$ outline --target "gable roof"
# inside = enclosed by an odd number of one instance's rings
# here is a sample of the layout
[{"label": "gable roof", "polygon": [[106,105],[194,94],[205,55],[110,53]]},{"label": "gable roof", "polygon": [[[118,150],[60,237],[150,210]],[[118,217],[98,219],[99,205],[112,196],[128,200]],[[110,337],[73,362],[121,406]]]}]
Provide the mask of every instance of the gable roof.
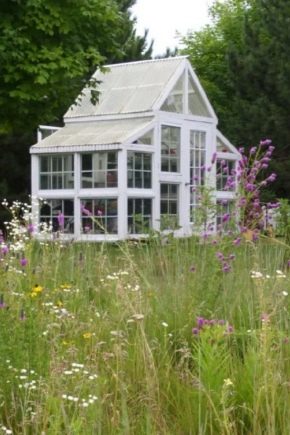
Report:
[{"label": "gable roof", "polygon": [[86,87],[83,91],[83,95],[76,100],[81,102],[71,106],[64,116],[64,120],[76,117],[103,115],[128,114],[152,111],[155,104],[160,98],[164,89],[173,77],[179,68],[187,62],[185,56],[176,57],[135,62],[121,64],[109,65],[105,67],[106,73],[98,71],[92,77],[102,83],[98,86],[99,96],[99,101],[95,106],[90,102],[91,89]]}]

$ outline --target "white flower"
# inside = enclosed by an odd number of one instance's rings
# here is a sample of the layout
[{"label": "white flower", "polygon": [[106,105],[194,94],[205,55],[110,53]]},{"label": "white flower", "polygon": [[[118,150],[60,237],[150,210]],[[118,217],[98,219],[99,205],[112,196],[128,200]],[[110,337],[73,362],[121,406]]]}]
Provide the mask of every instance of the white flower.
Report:
[{"label": "white flower", "polygon": [[161,325],[166,328],[168,327],[168,324],[166,322],[162,322]]},{"label": "white flower", "polygon": [[284,296],[288,296],[288,292],[286,291],[282,291],[282,295]]}]

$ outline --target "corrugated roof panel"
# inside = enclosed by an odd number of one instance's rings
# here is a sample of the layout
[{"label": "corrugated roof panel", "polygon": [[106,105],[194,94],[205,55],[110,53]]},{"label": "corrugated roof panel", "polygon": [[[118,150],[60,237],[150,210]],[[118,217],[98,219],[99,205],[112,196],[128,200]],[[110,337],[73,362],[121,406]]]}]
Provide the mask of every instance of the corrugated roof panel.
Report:
[{"label": "corrugated roof panel", "polygon": [[79,105],[72,105],[63,118],[83,116],[101,115],[142,112],[150,111],[166,85],[180,64],[185,60],[182,56],[178,58],[172,58],[113,65],[108,67],[108,72],[104,73],[97,71],[93,77],[102,82],[98,88],[100,92],[99,104],[93,105],[90,101],[90,89],[85,89]]},{"label": "corrugated roof panel", "polygon": [[66,126],[34,145],[32,148],[59,147],[70,146],[93,145],[120,144],[128,138],[147,126],[152,122],[152,118],[135,118],[129,119],[91,122],[72,124]]}]

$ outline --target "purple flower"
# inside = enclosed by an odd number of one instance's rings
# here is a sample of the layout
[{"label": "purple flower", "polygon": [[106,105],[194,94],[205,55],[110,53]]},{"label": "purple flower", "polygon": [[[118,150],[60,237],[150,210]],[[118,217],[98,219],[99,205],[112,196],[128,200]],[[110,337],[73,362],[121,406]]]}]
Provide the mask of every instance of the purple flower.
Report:
[{"label": "purple flower", "polygon": [[234,328],[233,327],[232,325],[228,325],[227,329],[227,333],[230,333],[228,334],[233,333]]},{"label": "purple flower", "polygon": [[252,155],[255,154],[257,150],[257,147],[251,147],[249,152],[251,156]]},{"label": "purple flower", "polygon": [[196,267],[193,265],[192,265],[189,270],[191,271],[189,272],[195,272],[196,271]]},{"label": "purple flower", "polygon": [[251,183],[247,183],[245,187],[246,191],[251,192],[252,192],[256,189],[255,188],[254,184]]},{"label": "purple flower", "polygon": [[222,222],[225,223],[229,222],[230,218],[230,214],[228,213],[227,213],[223,215],[222,218]]},{"label": "purple flower", "polygon": [[86,207],[85,209],[85,207],[82,203],[81,206],[81,212],[86,215],[88,216],[92,216],[91,210],[90,212]]},{"label": "purple flower", "polygon": [[212,164],[214,164],[216,160],[217,155],[216,151],[215,153],[213,153],[211,161]]},{"label": "purple flower", "polygon": [[261,140],[260,143],[261,146],[266,146],[271,144],[273,142],[269,139],[264,139],[266,140]]},{"label": "purple flower", "polygon": [[227,273],[231,271],[231,267],[229,263],[225,262],[224,262],[222,267],[222,271],[225,273]]},{"label": "purple flower", "polygon": [[219,260],[223,260],[224,259],[224,255],[220,252],[218,252],[217,251],[216,256]]},{"label": "purple flower", "polygon": [[23,268],[24,267],[28,264],[28,260],[24,257],[20,259],[20,264]]},{"label": "purple flower", "polygon": [[194,335],[198,335],[199,333],[199,329],[195,327],[192,329],[192,334]]},{"label": "purple flower", "polygon": [[197,317],[197,318],[196,322],[199,329],[202,328],[205,323],[205,320],[207,320],[202,317]]},{"label": "purple flower", "polygon": [[28,223],[27,229],[28,233],[32,234],[34,232],[35,228],[33,224],[31,222],[29,225]]},{"label": "purple flower", "polygon": [[3,245],[1,249],[2,254],[5,255],[9,252],[9,249],[7,245]]},{"label": "purple flower", "polygon": [[273,173],[267,178],[267,181],[272,182],[274,182],[276,180],[277,176],[277,174]]},{"label": "purple flower", "polygon": [[238,246],[240,245],[242,239],[240,237],[236,238],[233,242],[233,245]]},{"label": "purple flower", "polygon": [[2,309],[6,307],[6,304],[4,302],[4,298],[2,294],[0,296],[0,309]]},{"label": "purple flower", "polygon": [[64,214],[60,212],[59,211],[57,218],[59,227],[63,229],[64,227]]}]

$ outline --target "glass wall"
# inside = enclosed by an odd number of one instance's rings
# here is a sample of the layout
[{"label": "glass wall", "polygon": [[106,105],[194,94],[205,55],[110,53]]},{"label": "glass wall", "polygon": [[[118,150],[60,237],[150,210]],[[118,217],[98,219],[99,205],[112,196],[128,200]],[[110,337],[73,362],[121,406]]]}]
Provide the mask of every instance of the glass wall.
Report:
[{"label": "glass wall", "polygon": [[160,186],[160,230],[171,229],[178,229],[178,184],[172,184],[162,183]]},{"label": "glass wall", "polygon": [[128,151],[127,164],[127,173],[128,175],[127,184],[129,188],[151,188],[152,168],[152,161],[151,163],[152,158],[151,154],[147,153],[141,153],[132,151]]},{"label": "glass wall", "polygon": [[81,155],[81,188],[99,188],[118,187],[118,172],[117,151],[111,151],[109,152],[99,152],[84,154]]},{"label": "glass wall", "polygon": [[161,171],[168,172],[179,172],[180,168],[180,151],[181,131],[180,127],[167,126],[163,125],[161,132]]},{"label": "glass wall", "polygon": [[196,208],[198,204],[198,190],[200,186],[204,186],[205,182],[205,170],[206,148],[206,134],[204,131],[200,131],[190,130],[190,195],[190,221],[194,223],[194,215]]},{"label": "glass wall", "polygon": [[40,163],[40,190],[63,189],[74,189],[74,158],[73,154],[68,154],[66,155],[44,155],[39,157]]},{"label": "glass wall", "polygon": [[49,228],[54,232],[60,231],[66,233],[74,233],[74,203],[73,199],[49,199],[40,204],[40,224],[45,224],[46,227]]},{"label": "glass wall", "polygon": [[81,204],[81,227],[82,233],[89,234],[117,234],[118,230],[118,211],[117,198],[96,198],[92,199],[82,199]]},{"label": "glass wall", "polygon": [[128,198],[128,234],[143,234],[147,233],[152,226],[152,200],[147,198]]}]

